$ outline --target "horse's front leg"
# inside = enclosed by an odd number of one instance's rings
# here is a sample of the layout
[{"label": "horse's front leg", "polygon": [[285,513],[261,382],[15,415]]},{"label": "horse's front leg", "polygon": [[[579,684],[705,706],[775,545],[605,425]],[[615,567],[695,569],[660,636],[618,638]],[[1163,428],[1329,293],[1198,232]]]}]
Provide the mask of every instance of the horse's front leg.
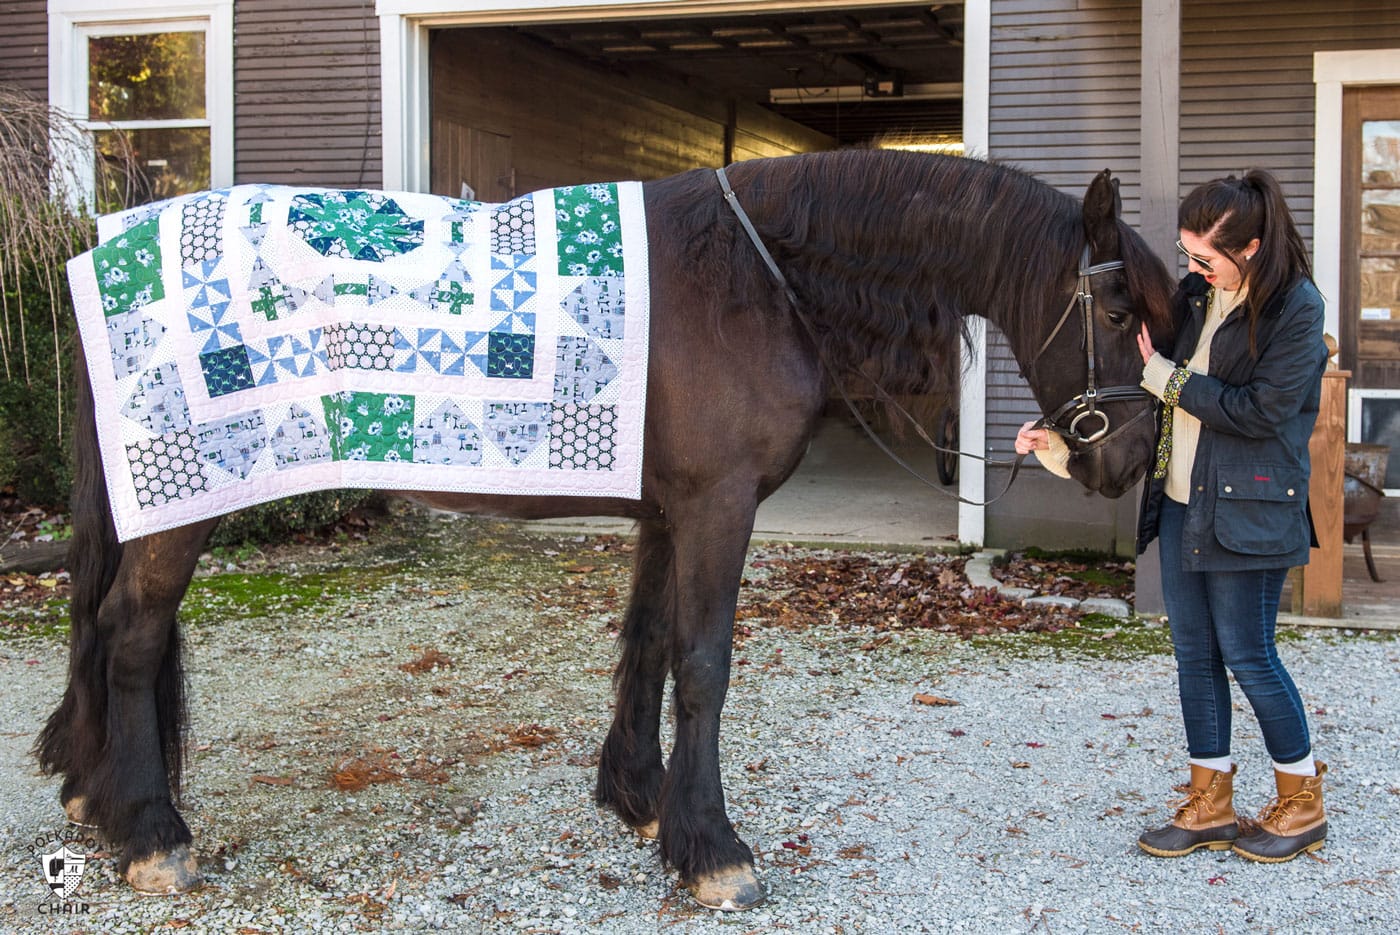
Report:
[{"label": "horse's front leg", "polygon": [[631,594],[622,629],[622,653],[614,674],[615,704],[614,719],[601,751],[595,797],[598,804],[613,808],[621,818],[645,837],[656,837],[658,807],[664,771],[659,736],[663,689],[668,668],[668,643],[674,595],[673,552],[669,533],[661,522],[644,521],[639,525]]},{"label": "horse's front leg", "polygon": [[200,882],[190,831],[172,802],[172,786],[179,789],[185,716],[184,685],[176,611],[191,578],[200,551],[213,523],[150,536],[127,544],[118,573],[97,614],[96,631],[106,655],[106,724],[86,726],[104,732],[101,754],[85,781],[85,812],[123,852],[118,868],[133,888],[148,893],[173,893],[190,889]]},{"label": "horse's front leg", "polygon": [[732,651],[732,631],[738,591],[756,507],[754,494],[740,492],[698,499],[672,512],[676,595],[671,641],[672,674],[674,679],[675,743],[662,788],[659,843],[663,859],[677,869],[696,900],[707,907],[730,910],[749,909],[763,901],[764,892],[754,873],[752,851],[736,834],[725,810],[718,755],[721,710],[727,693]]}]

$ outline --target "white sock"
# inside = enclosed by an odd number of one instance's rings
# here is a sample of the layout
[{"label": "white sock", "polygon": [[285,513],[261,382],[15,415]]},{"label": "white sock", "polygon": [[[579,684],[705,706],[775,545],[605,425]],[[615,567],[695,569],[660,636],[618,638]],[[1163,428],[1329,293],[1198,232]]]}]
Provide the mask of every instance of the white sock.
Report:
[{"label": "white sock", "polygon": [[1295,775],[1309,777],[1316,776],[1316,769],[1313,757],[1309,755],[1293,763],[1281,763],[1273,760],[1273,767],[1279,772]]},{"label": "white sock", "polygon": [[1232,766],[1232,758],[1228,755],[1221,757],[1205,759],[1192,757],[1188,760],[1190,764],[1199,766],[1220,772],[1229,773]]}]

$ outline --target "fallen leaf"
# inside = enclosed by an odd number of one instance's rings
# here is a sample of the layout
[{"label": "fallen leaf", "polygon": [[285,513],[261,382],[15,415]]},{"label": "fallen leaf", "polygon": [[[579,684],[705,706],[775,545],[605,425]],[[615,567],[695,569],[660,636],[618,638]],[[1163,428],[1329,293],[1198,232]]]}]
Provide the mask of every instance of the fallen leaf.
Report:
[{"label": "fallen leaf", "polygon": [[290,777],[283,777],[267,775],[255,775],[251,777],[251,782],[269,785],[280,786],[290,786],[294,784],[294,779]]},{"label": "fallen leaf", "polygon": [[450,658],[436,649],[430,648],[423,652],[419,658],[399,666],[400,670],[413,674],[421,674],[439,668],[449,668],[454,664]]},{"label": "fallen leaf", "polygon": [[913,701],[919,704],[931,706],[955,706],[960,705],[960,702],[939,696],[925,693],[916,693],[913,697]]}]

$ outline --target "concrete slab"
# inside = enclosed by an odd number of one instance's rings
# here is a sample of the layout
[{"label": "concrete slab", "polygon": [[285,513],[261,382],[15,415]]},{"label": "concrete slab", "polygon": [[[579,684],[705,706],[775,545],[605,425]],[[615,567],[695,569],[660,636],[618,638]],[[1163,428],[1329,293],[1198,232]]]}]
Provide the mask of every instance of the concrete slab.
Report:
[{"label": "concrete slab", "polygon": [[[898,455],[937,486],[935,490],[900,468],[881,452],[848,417],[824,418],[797,472],[758,508],[753,538],[763,541],[787,541],[813,544],[945,548],[957,546],[957,515],[956,483],[947,487],[938,486],[934,453],[915,437],[892,446]],[[571,518],[531,522],[529,527],[552,532],[631,533],[632,523],[609,518]]]}]

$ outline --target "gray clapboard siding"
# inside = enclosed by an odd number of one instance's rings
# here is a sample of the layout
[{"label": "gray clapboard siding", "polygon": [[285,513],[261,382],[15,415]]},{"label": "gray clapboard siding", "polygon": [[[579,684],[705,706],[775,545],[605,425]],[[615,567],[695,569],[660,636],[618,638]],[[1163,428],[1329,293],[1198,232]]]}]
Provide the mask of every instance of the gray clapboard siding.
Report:
[{"label": "gray clapboard siding", "polygon": [[348,187],[379,187],[382,180],[379,49],[379,22],[371,2],[348,4],[331,0],[307,0],[293,5],[281,0],[239,0],[235,5],[235,178],[237,182],[270,182]]},{"label": "gray clapboard siding", "polygon": [[[1138,3],[1103,0],[999,0],[992,5],[991,86],[989,144],[991,158],[1020,167],[1052,185],[1079,198],[1096,172],[1109,167],[1120,180],[1126,219],[1136,224],[1140,183],[1140,35]],[[993,328],[988,330],[987,442],[989,455],[1006,456],[1021,423],[1040,414],[1002,336]],[[990,490],[999,489],[1001,479],[995,472],[988,480]],[[989,508],[989,522],[995,520],[996,506]]]},{"label": "gray clapboard siding", "polygon": [[1391,0],[1292,0],[1266,4],[1222,4],[1200,0],[1184,0],[1182,15],[1181,164],[1180,188],[1183,195],[1200,182],[1256,166],[1267,168],[1279,178],[1305,240],[1311,245],[1313,229],[1314,86],[1312,76],[1315,51],[1400,47],[1400,5]]},{"label": "gray clapboard siding", "polygon": [[3,0],[0,4],[0,84],[15,86],[41,101],[48,100],[47,71],[47,6],[45,0]]}]

